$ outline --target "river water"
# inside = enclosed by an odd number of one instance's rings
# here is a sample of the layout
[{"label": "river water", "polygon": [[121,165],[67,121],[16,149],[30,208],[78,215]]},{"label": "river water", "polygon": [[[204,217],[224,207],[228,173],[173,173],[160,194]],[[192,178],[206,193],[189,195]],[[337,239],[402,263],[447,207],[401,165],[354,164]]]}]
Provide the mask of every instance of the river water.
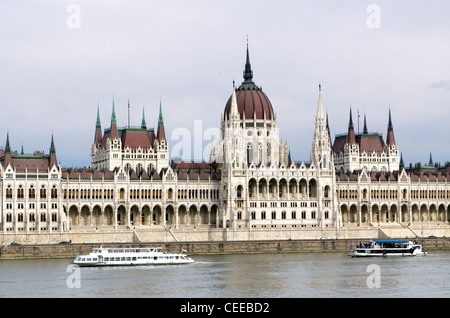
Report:
[{"label": "river water", "polygon": [[194,264],[132,267],[79,268],[71,265],[72,259],[18,260],[0,260],[0,297],[26,298],[31,297],[102,297],[125,298],[129,297],[174,298],[256,298],[343,297],[450,297],[450,251],[430,251],[426,257],[357,258],[350,258],[344,253],[315,253],[236,255],[196,256]]}]

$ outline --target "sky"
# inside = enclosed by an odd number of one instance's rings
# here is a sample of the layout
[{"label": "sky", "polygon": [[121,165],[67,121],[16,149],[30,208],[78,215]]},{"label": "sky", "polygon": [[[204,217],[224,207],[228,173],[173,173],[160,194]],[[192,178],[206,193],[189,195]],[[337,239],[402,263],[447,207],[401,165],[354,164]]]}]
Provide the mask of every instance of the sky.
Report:
[{"label": "sky", "polygon": [[182,131],[184,140],[192,140],[191,150],[182,152],[184,160],[207,160],[208,132],[217,131],[220,126],[220,117],[231,94],[233,79],[239,85],[242,81],[248,39],[254,81],[270,99],[277,117],[280,137],[287,141],[293,161],[309,161],[318,99],[318,85],[321,84],[324,108],[328,115],[332,138],[347,131],[350,107],[355,125],[362,132],[364,113],[367,119],[368,130],[386,135],[389,110],[391,111],[396,141],[406,163],[427,163],[431,152],[435,162],[450,162],[450,143],[448,123],[450,116],[450,2],[444,0],[372,1],[288,1],[240,0],[217,1],[61,0],[22,1],[4,0],[0,3],[0,144],[4,147],[8,132],[12,149],[29,153],[41,150],[48,154],[53,133],[59,164],[64,167],[89,167],[98,106],[103,129],[109,128],[114,97],[118,126],[127,126],[129,100],[131,126],[140,125],[144,107],[147,126],[156,126],[161,102],[166,132],[171,149],[179,151]]}]

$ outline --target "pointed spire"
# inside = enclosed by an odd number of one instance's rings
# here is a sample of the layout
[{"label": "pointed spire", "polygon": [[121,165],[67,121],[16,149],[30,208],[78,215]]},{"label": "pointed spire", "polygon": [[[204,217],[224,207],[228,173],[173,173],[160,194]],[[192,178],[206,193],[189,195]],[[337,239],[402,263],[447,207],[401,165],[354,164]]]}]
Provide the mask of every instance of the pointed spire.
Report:
[{"label": "pointed spire", "polygon": [[433,164],[432,154],[430,150],[429,164],[428,162],[428,164],[429,166],[433,166],[434,162]]},{"label": "pointed spire", "polygon": [[22,144],[21,151],[21,155],[25,154],[24,153],[24,150],[23,143]]},{"label": "pointed spire", "polygon": [[94,139],[94,144],[97,146],[101,145],[102,141],[102,135],[100,118],[99,109],[99,103],[97,109],[97,114],[96,127]]},{"label": "pointed spire", "polygon": [[116,122],[115,109],[115,105],[114,98],[113,96],[112,112],[111,120],[111,124],[117,124]]},{"label": "pointed spire", "polygon": [[160,98],[160,105],[159,112],[158,125],[164,125],[163,117],[162,112],[162,103]]},{"label": "pointed spire", "polygon": [[118,139],[117,123],[116,120],[115,111],[115,107],[114,96],[113,99],[112,111],[111,122],[111,128],[110,126],[111,134],[111,140]]},{"label": "pointed spire", "polygon": [[141,129],[147,129],[146,124],[145,118],[145,114],[144,105],[143,106],[142,116]]},{"label": "pointed spire", "polygon": [[388,126],[387,133],[386,144],[390,146],[395,145],[395,140],[393,128],[391,117],[391,111],[389,108],[389,115]]},{"label": "pointed spire", "polygon": [[[54,139],[53,134],[52,132],[51,143],[50,150],[50,154],[56,154],[56,148],[55,150]],[[22,150],[23,152],[23,149]]]},{"label": "pointed spire", "polygon": [[162,112],[162,103],[160,99],[160,105],[158,123],[157,134],[157,138],[159,141],[164,140],[166,139],[165,132],[163,117]]},{"label": "pointed spire", "polygon": [[99,110],[99,105],[98,103],[97,112],[97,117],[96,124],[96,128],[101,128],[101,124]]},{"label": "pointed spire", "polygon": [[9,130],[7,133],[7,139],[5,149],[4,164],[4,168],[8,167],[8,166],[11,162],[11,151],[9,139]]},{"label": "pointed spire", "polygon": [[404,165],[403,156],[401,152],[400,160],[400,164],[399,165],[400,169],[404,168]]},{"label": "pointed spire", "polygon": [[318,102],[317,115],[316,120],[323,119],[324,115],[323,107],[322,96],[321,90],[321,86],[319,83],[319,98]]},{"label": "pointed spire", "polygon": [[348,129],[347,139],[347,143],[348,143],[351,145],[356,144],[356,140],[354,130],[352,116],[352,112],[350,107],[350,113]]},{"label": "pointed spire", "polygon": [[52,133],[50,149],[50,159],[49,166],[50,170],[53,166],[57,165],[56,152],[55,146],[54,143],[53,131]]},{"label": "pointed spire", "polygon": [[5,147],[5,153],[10,153],[11,151],[9,137],[9,130],[7,133],[7,139]]},{"label": "pointed spire", "polygon": [[244,80],[244,82],[252,82],[253,74],[251,67],[249,55],[248,38],[247,39],[247,51],[245,69],[243,74]]},{"label": "pointed spire", "polygon": [[364,123],[363,134],[368,134],[368,132],[366,120],[366,114],[364,114]]},{"label": "pointed spire", "polygon": [[391,117],[391,111],[389,108],[389,114],[388,127],[388,131],[394,130],[393,129],[393,127]]},{"label": "pointed spire", "polygon": [[348,129],[350,130],[354,130],[353,122],[352,118],[352,114],[351,107],[350,108],[349,122]]}]

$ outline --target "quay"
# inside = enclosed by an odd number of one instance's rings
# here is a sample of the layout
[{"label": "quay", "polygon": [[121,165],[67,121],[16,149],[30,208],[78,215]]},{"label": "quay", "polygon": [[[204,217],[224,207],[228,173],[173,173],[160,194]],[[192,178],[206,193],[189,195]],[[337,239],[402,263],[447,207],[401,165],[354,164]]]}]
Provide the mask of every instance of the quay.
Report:
[{"label": "quay", "polygon": [[[28,245],[9,245],[0,247],[0,260],[15,259],[41,259],[72,258],[77,255],[89,253],[92,249],[100,246],[117,248],[120,247],[126,248],[141,247],[161,247],[169,252],[179,252],[183,247],[188,251],[189,255],[221,255],[246,254],[301,253],[331,253],[333,252],[342,253],[346,252],[365,239],[360,239],[329,239],[307,240],[278,240],[256,241],[190,242],[176,242],[160,243],[156,242],[142,243],[107,243],[103,244],[95,243],[78,243],[56,244]],[[423,246],[425,250],[429,251],[438,250],[450,250],[450,238],[419,238],[414,240]]]}]

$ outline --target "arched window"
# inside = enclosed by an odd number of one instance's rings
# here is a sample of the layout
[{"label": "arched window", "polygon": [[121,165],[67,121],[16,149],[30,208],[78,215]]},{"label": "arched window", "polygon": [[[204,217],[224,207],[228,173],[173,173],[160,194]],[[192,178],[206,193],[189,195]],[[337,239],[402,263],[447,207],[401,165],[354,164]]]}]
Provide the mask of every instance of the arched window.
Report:
[{"label": "arched window", "polygon": [[29,197],[30,199],[34,199],[35,197],[35,190],[32,184],[29,189]]},{"label": "arched window", "polygon": [[43,184],[40,190],[40,198],[42,199],[46,199],[46,189],[44,185]]},{"label": "arched window", "polygon": [[23,185],[19,185],[19,187],[17,191],[17,198],[19,199],[24,198],[24,190],[22,186]]},{"label": "arched window", "polygon": [[249,143],[247,146],[247,162],[248,164],[252,163],[253,159],[253,148],[252,143]]},{"label": "arched window", "polygon": [[237,198],[241,198],[242,196],[242,185],[239,185],[237,188]]},{"label": "arched window", "polygon": [[136,168],[136,172],[137,176],[140,176],[143,170],[143,168],[142,164],[138,163],[140,164],[137,164]]},{"label": "arched window", "polygon": [[12,185],[8,185],[6,191],[6,198],[8,199],[12,198],[13,194],[13,192],[11,186]]},{"label": "arched window", "polygon": [[153,164],[149,164],[147,167],[147,174],[150,176],[152,173],[153,168]]},{"label": "arched window", "polygon": [[329,186],[325,186],[324,193],[324,197],[327,198],[329,197],[329,193],[330,187]]}]

